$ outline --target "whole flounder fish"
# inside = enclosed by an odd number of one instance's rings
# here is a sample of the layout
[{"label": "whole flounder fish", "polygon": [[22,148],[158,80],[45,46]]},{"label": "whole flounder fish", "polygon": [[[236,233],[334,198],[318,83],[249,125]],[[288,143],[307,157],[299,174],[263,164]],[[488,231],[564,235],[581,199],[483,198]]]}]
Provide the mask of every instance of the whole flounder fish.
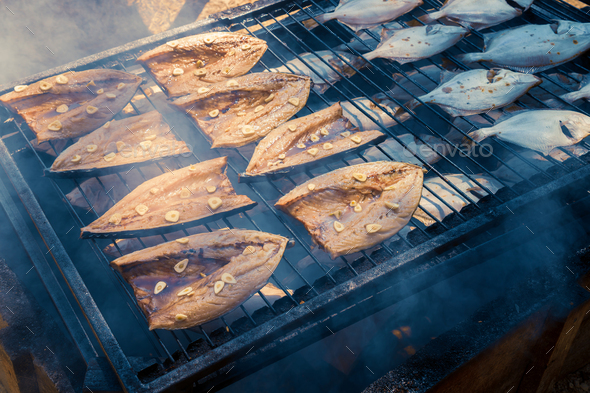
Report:
[{"label": "whole flounder fish", "polygon": [[444,51],[458,42],[468,33],[468,29],[458,26],[430,25],[400,29],[383,29],[381,35],[381,42],[377,48],[373,51],[364,55],[369,60],[377,58],[384,58],[396,61],[401,64],[412,62],[430,57]]},{"label": "whole flounder fish", "polygon": [[517,1],[519,8],[512,7],[504,0],[488,0],[484,1],[472,0],[447,0],[440,10],[430,13],[420,18],[423,22],[428,23],[441,18],[445,18],[463,26],[479,30],[499,24],[519,16],[532,4],[532,0],[525,1],[523,0]]},{"label": "whole flounder fish", "polygon": [[[478,69],[459,73],[447,71],[441,71],[441,85],[430,93],[418,98],[423,102],[436,104],[452,116],[466,116],[478,114],[509,105],[533,87],[541,83],[541,79],[530,74],[519,73],[503,69],[496,68],[489,70]],[[422,104],[417,100],[412,100],[405,105],[411,110]]]},{"label": "whole flounder fish", "polygon": [[541,72],[572,60],[590,48],[590,23],[581,23],[559,20],[554,23],[545,25],[525,25],[493,33],[484,34],[484,52],[459,55],[458,59],[466,63],[484,61],[492,63],[500,67],[522,72],[532,73]]},{"label": "whole flounder fish", "polygon": [[468,134],[475,142],[480,142],[486,138],[492,136],[547,155],[556,147],[573,145],[579,142],[590,134],[590,117],[574,111],[558,110],[528,110],[517,112],[493,127],[483,128]]},{"label": "whole flounder fish", "polygon": [[[355,31],[367,28],[371,28],[386,22],[391,21],[423,4],[423,0],[341,0],[339,4],[333,12],[320,15],[315,18],[321,23],[336,19],[346,25]],[[307,24],[310,28],[314,26],[315,22]]]},{"label": "whole flounder fish", "polygon": [[314,178],[300,185],[281,198],[275,206],[302,222],[315,241],[331,255],[332,259],[369,248],[393,236],[408,223],[420,200],[423,180],[423,172],[421,168],[410,164],[387,161],[378,161],[344,167]]}]

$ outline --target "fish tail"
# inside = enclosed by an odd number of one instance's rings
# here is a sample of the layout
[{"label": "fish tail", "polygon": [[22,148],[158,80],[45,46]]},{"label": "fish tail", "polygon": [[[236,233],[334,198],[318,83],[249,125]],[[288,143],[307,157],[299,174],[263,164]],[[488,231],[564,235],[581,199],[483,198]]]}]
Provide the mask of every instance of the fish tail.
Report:
[{"label": "fish tail", "polygon": [[456,56],[457,59],[463,63],[468,64],[476,62],[481,60],[481,54],[479,53],[468,53],[464,54],[461,54]]},{"label": "fish tail", "polygon": [[364,55],[365,59],[370,60],[368,61],[374,60],[374,59],[379,57],[379,54],[377,50],[374,50],[365,54]]},{"label": "fish tail", "polygon": [[324,23],[335,18],[334,13],[332,12],[330,13],[322,14],[315,17],[316,20],[312,19],[309,19],[302,22],[305,27],[310,30],[318,26],[319,26],[320,23]]},{"label": "fish tail", "polygon": [[[422,105],[418,100],[414,99],[413,99],[404,104],[404,106],[409,110],[413,110],[419,106]],[[403,107],[398,110],[399,113],[401,113],[406,110]]]},{"label": "fish tail", "polygon": [[487,138],[488,135],[485,133],[484,129],[480,129],[469,133],[467,136],[469,137],[464,137],[463,140],[463,144],[469,147],[470,148],[474,146],[475,144],[480,142]]},{"label": "fish tail", "polygon": [[429,13],[422,16],[418,18],[420,21],[427,24],[439,19],[445,16],[444,12],[438,11],[430,13]]}]

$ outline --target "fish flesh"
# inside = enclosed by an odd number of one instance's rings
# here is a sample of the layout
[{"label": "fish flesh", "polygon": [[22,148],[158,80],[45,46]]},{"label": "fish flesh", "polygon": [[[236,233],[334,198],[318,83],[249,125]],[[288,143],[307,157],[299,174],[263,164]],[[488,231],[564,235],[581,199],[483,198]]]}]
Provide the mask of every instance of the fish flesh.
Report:
[{"label": "fish flesh", "polygon": [[497,109],[508,105],[515,101],[533,87],[538,85],[543,81],[534,75],[515,72],[503,69],[495,68],[489,70],[477,69],[458,73],[447,71],[441,71],[441,83],[436,89],[409,102],[405,106],[409,109],[416,109],[422,102],[436,104],[452,116],[468,116],[486,112],[492,109]]},{"label": "fish flesh", "polygon": [[447,0],[439,10],[425,15],[419,18],[423,23],[430,23],[441,18],[445,18],[453,22],[472,29],[479,30],[500,24],[521,15],[523,10],[511,6],[504,0],[488,0],[484,1],[470,0]]},{"label": "fish flesh", "polygon": [[210,84],[225,81],[245,74],[256,65],[267,49],[266,42],[250,35],[226,32],[214,32],[195,35],[168,42],[152,50],[145,53],[137,59],[159,84],[169,97],[176,97],[196,92],[201,87],[205,87]]},{"label": "fish flesh", "polygon": [[185,143],[175,137],[159,112],[151,111],[141,115],[130,117],[120,120],[113,120],[102,127],[82,137],[75,143],[63,151],[56,159],[47,173],[48,175],[68,177],[90,176],[124,170],[128,167],[161,159],[176,156],[190,151]]},{"label": "fish flesh", "polygon": [[[578,86],[576,91],[573,91],[560,95],[560,99],[570,104],[581,99],[586,99],[590,98],[590,74],[585,74],[582,78]],[[545,101],[550,107],[558,108],[564,105],[556,99],[551,98]]]},{"label": "fish flesh", "polygon": [[[301,60],[297,58],[290,60],[284,65],[277,68],[273,68],[269,70],[270,72],[291,73],[310,77],[313,83],[313,88],[320,93],[323,93],[331,87],[331,85],[342,79],[339,73],[347,77],[353,76],[356,72],[352,67],[359,69],[366,63],[362,58],[355,56],[348,52],[336,52],[336,55],[328,50],[315,52],[317,54],[307,53],[300,54]],[[330,64],[324,63],[321,59]]]},{"label": "fish flesh", "polygon": [[508,29],[493,33],[484,34],[484,52],[461,54],[456,57],[464,63],[470,63],[483,61],[488,62],[502,68],[507,68],[517,72],[535,73],[544,71],[572,60],[590,48],[590,23],[581,23],[559,20],[554,23],[543,25],[535,25],[531,24]]},{"label": "fish flesh", "polygon": [[555,147],[573,145],[590,135],[590,117],[574,111],[558,110],[525,110],[508,115],[494,126],[477,130],[468,134],[475,142],[479,142],[491,136],[495,136],[500,139],[539,152],[544,155],[548,155]]},{"label": "fish flesh", "polygon": [[[341,0],[339,4],[333,12],[319,15],[315,17],[319,23],[325,23],[331,20],[336,19],[356,32],[362,29],[368,29],[393,20],[403,15],[417,7],[423,4],[423,0],[390,0],[386,1],[380,0]],[[314,27],[315,23],[308,25],[308,28]]]},{"label": "fish flesh", "polygon": [[[364,131],[369,130],[379,129],[380,125],[386,128],[388,128],[398,123],[393,117],[399,107],[394,102],[387,98],[373,100],[386,109],[385,111],[373,103],[370,99],[363,97],[359,97],[351,100],[353,102],[345,101],[340,103],[343,111],[343,115],[357,128]],[[377,121],[376,123],[373,119]]]},{"label": "fish flesh", "polygon": [[220,157],[159,175],[141,184],[117,203],[104,214],[86,227],[82,228],[81,238],[118,238],[144,236],[150,234],[168,232],[184,227],[194,226],[202,222],[252,208],[256,203],[246,196],[237,194],[225,173],[227,165],[227,157]]},{"label": "fish flesh", "polygon": [[[514,155],[504,161],[506,165],[503,164],[491,173],[498,178],[509,185],[513,185],[540,173],[536,167],[544,171],[554,166],[554,162],[548,160],[541,155],[534,151],[527,150],[519,153],[527,162],[525,162],[519,157]],[[579,157],[589,152],[590,150],[578,145],[568,146],[562,148],[565,152],[560,149],[553,149],[548,155],[558,161],[563,162],[573,157]],[[532,163],[535,167],[532,166],[528,163]]]},{"label": "fish flesh", "polygon": [[[427,212],[441,221],[454,211],[441,201],[441,199],[458,211],[470,203],[470,198],[475,204],[481,199],[489,194],[466,175],[458,174],[445,174],[445,178],[469,197],[469,200],[458,193],[458,192],[440,177],[434,177],[424,181],[425,188],[422,191],[422,196],[419,206],[413,216],[425,225],[429,226],[437,222],[425,212]],[[503,185],[495,179],[489,176],[479,174],[470,176],[490,191],[495,194]]]},{"label": "fish flesh", "polygon": [[135,75],[121,71],[108,69],[92,69],[87,71],[72,72],[50,77],[27,86],[21,85],[15,87],[13,92],[0,96],[0,103],[21,116],[35,134],[39,143],[51,140],[74,138],[85,134],[98,128],[111,119],[126,106],[143,80]]},{"label": "fish flesh", "polygon": [[442,52],[451,47],[468,34],[469,30],[463,27],[457,26],[431,25],[426,26],[412,27],[404,29],[383,29],[379,46],[375,50],[363,55],[368,60],[372,60],[376,58],[383,58],[396,61],[401,64],[409,63],[419,60],[428,58]]},{"label": "fish flesh", "polygon": [[361,132],[357,131],[343,114],[340,104],[336,103],[330,107],[304,117],[292,120],[283,124],[268,134],[257,146],[244,175],[240,175],[240,181],[259,175],[282,174],[298,169],[300,170],[312,163],[317,165],[326,161],[362,148],[367,148],[384,140],[386,136],[379,131],[374,130]]},{"label": "fish flesh", "polygon": [[147,318],[150,330],[159,329],[184,329],[199,325],[219,317],[239,306],[265,285],[282,258],[288,239],[278,235],[250,230],[233,229],[193,235],[134,252],[114,260],[111,264],[133,288],[137,301]]},{"label": "fish flesh", "polygon": [[422,188],[423,176],[422,168],[410,164],[387,161],[377,161],[345,167],[314,178],[298,186],[277,201],[275,206],[300,221],[311,235],[314,241],[330,254],[333,259],[339,256],[356,252],[369,248],[393,236],[408,223],[420,200]]},{"label": "fish flesh", "polygon": [[264,137],[272,130],[293,116],[306,104],[310,91],[311,81],[309,77],[290,74],[262,72],[247,75],[201,88],[195,93],[177,99],[172,103],[193,118],[201,129],[212,142],[212,148],[231,147],[239,147],[255,141]]}]

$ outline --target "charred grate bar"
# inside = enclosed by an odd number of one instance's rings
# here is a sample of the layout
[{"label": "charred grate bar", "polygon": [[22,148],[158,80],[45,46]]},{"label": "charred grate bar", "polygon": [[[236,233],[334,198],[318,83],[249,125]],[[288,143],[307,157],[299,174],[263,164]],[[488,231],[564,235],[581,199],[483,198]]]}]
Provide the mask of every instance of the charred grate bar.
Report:
[{"label": "charred grate bar", "polygon": [[[438,80],[414,64],[402,66],[379,59],[369,61],[350,42],[371,50],[376,43],[361,38],[338,22],[329,22],[309,31],[302,22],[334,8],[337,2],[308,0],[300,3],[279,2],[259,6],[228,18],[203,22],[152,37],[77,64],[72,64],[19,82],[26,83],[65,71],[100,67],[120,69],[143,76],[144,81],[126,114],[140,114],[153,109],[160,111],[177,136],[193,146],[199,146],[189,158],[176,158],[132,169],[124,173],[94,178],[101,197],[108,199],[110,207],[116,200],[113,189],[125,195],[139,183],[168,170],[227,154],[231,182],[260,203],[254,210],[203,224],[196,231],[245,228],[284,234],[294,239],[295,246],[286,252],[281,264],[270,280],[283,294],[274,302],[260,291],[258,297],[264,307],[249,310],[249,301],[226,316],[193,329],[177,331],[148,331],[146,321],[129,286],[109,265],[110,259],[103,250],[107,245],[122,256],[124,252],[118,242],[93,239],[84,242],[97,258],[93,262],[103,269],[142,335],[141,342],[155,362],[145,370],[132,368],[121,346],[113,319],[102,317],[105,312],[95,305],[97,294],[89,291],[72,261],[77,252],[55,234],[54,229],[64,227],[47,209],[43,212],[28,189],[19,170],[31,162],[45,171],[53,158],[36,150],[33,133],[17,120],[3,119],[2,135],[16,145],[27,146],[33,155],[16,158],[18,168],[2,141],[2,164],[14,183],[27,197],[21,197],[29,211],[48,215],[51,226],[41,235],[56,242],[50,250],[73,289],[115,370],[129,391],[160,391],[180,381],[201,379],[200,383],[219,386],[230,378],[231,363],[275,339],[280,339],[317,317],[316,312],[336,309],[341,303],[337,294],[373,291],[371,280],[388,274],[397,266],[418,261],[437,252],[450,249],[457,253],[467,250],[466,234],[482,232],[486,224],[501,214],[497,209],[522,204],[556,188],[559,180],[564,187],[589,174],[586,159],[561,149],[570,158],[563,162],[550,157],[553,168],[543,169],[503,141],[495,140],[489,145],[475,144],[491,158],[485,162],[466,153],[459,161],[440,153],[423,135],[435,136],[460,151],[462,147],[448,139],[442,125],[463,135],[482,126],[463,118],[469,129],[461,128],[432,106],[424,105],[430,119],[425,119],[411,109],[407,111],[412,121],[411,127],[386,110],[397,130],[382,126],[375,117],[352,100],[364,96],[377,108],[386,109],[373,95],[380,93],[399,106],[403,105],[387,86],[397,86],[414,99],[418,99],[416,91],[428,92],[424,82],[437,84]],[[408,147],[397,131],[409,133],[440,156],[440,162],[433,166],[417,155],[431,177],[438,177],[469,204],[459,211],[425,184],[426,189],[453,213],[442,220],[423,209],[435,224],[427,227],[413,217],[410,223],[415,229],[406,236],[399,235],[369,250],[338,258],[341,268],[329,261],[326,254],[312,248],[302,227],[276,210],[273,203],[300,182],[342,166],[379,159],[394,159],[382,145],[343,160],[271,182],[237,184],[237,176],[247,165],[252,147],[210,150],[206,137],[182,114],[171,113],[153,91],[156,85],[134,61],[139,54],[170,39],[213,30],[245,32],[267,41],[270,47],[253,72],[284,66],[289,69],[288,58],[306,62],[301,53],[310,53],[343,79],[333,85],[317,72],[318,77],[332,87],[325,95],[312,90],[308,103],[298,116],[314,112],[336,101],[347,101],[380,126],[384,133],[404,147]],[[78,230],[106,211],[95,207],[96,195],[89,195],[83,183],[77,180],[49,179],[57,196],[65,202],[59,213],[69,212],[71,222]],[[497,31],[514,24],[547,22],[554,17],[584,21],[590,18],[561,2],[537,1],[531,10],[522,17],[491,29]],[[482,50],[482,35],[475,31],[448,51],[425,61],[440,70],[444,58],[463,70],[471,69],[456,59],[456,54]],[[560,75],[578,81],[570,72],[588,73],[587,65],[578,60],[551,71],[558,74],[539,73],[547,82],[567,92],[572,90],[559,79]],[[484,195],[480,198],[462,190],[447,178],[446,172],[461,174],[478,186]],[[329,51],[357,73],[349,79],[319,55],[317,51]],[[490,162],[503,165],[522,181],[514,185],[508,184],[493,173]],[[430,8],[442,6],[437,2],[428,0],[426,4],[399,19],[403,25],[416,20]],[[358,69],[333,49],[339,45],[367,62],[369,67]],[[538,174],[529,178],[508,164],[506,156],[515,157]],[[496,194],[479,180],[476,173],[483,173],[503,186]],[[173,234],[135,239],[142,248],[154,241],[171,241]],[[541,91],[572,109],[587,114],[582,108],[566,103],[552,90],[540,85]],[[66,195],[73,187],[86,206],[72,204]],[[48,152],[58,155],[66,146],[46,142]],[[363,284],[357,289],[347,288],[344,284],[353,281]],[[528,92],[527,98],[540,105],[544,102]],[[485,113],[482,118],[491,125],[496,120]],[[28,182],[38,181],[34,174],[28,174]],[[288,276],[294,285],[283,283]],[[528,108],[521,99],[517,105]],[[481,214],[496,211],[487,218]],[[306,262],[307,270],[300,268],[302,262]],[[372,39],[379,38],[367,32]],[[590,149],[584,141],[581,146]]]}]

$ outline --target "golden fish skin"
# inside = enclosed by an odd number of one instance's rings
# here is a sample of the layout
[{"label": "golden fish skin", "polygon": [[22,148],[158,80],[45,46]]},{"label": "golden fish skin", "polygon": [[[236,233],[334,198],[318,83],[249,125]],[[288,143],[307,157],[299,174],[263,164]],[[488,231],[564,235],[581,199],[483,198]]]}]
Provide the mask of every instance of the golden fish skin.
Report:
[{"label": "golden fish skin", "polygon": [[[56,158],[47,175],[74,177],[81,176],[89,176],[99,173],[103,174],[119,170],[124,167],[133,164],[138,164],[186,153],[188,149],[184,142],[177,139],[163,119],[162,115],[156,111],[151,111],[141,115],[129,117],[121,120],[112,120],[107,127],[102,127],[82,137],[78,141],[67,148]],[[107,161],[104,157],[113,152],[115,157]],[[119,150],[117,143],[124,143],[123,149]],[[79,156],[80,160],[76,162],[75,156]]]},{"label": "golden fish skin", "polygon": [[319,22],[324,23],[330,20],[335,19],[346,25],[356,32],[362,29],[374,27],[383,23],[391,21],[423,4],[422,0],[392,0],[388,1],[378,0],[341,0],[339,4],[333,12],[319,15],[316,18]]},{"label": "golden fish skin", "polygon": [[[232,229],[188,236],[185,244],[173,241],[137,251],[114,260],[111,264],[133,288],[138,303],[147,317],[150,330],[159,329],[175,330],[188,328],[205,323],[221,316],[237,307],[265,285],[282,258],[288,239],[277,235],[250,230]],[[175,268],[176,264],[188,258],[185,269],[179,273]],[[156,285],[160,282],[166,283],[164,288],[156,293]],[[222,282],[222,289],[216,293],[215,284]]]},{"label": "golden fish skin", "polygon": [[454,45],[464,37],[466,36],[469,30],[460,26],[428,25],[427,26],[411,27],[404,29],[383,29],[379,46],[373,51],[364,55],[366,59],[371,60],[378,58],[383,58],[395,61],[402,64],[428,58],[442,52]]},{"label": "golden fish skin", "polygon": [[[410,164],[386,161],[379,161],[345,167],[314,178],[298,186],[280,199],[275,206],[302,222],[316,243],[329,252],[332,258],[360,251],[371,247],[393,236],[408,223],[420,201],[423,179],[422,168]],[[381,225],[376,231],[371,232],[366,228],[375,225]],[[351,204],[362,206],[362,211],[356,212]],[[343,227],[339,233],[336,229],[339,222]],[[365,175],[367,180],[361,181],[356,178],[363,179]]]},{"label": "golden fish skin", "polygon": [[173,104],[191,116],[202,130],[212,142],[212,148],[225,147],[239,147],[250,143],[262,138],[275,128],[293,116],[305,105],[310,92],[311,82],[309,77],[290,74],[262,72],[253,73],[224,82],[220,82],[209,86],[206,91],[194,93],[175,100]]},{"label": "golden fish skin", "polygon": [[[145,53],[137,59],[156,80],[169,97],[177,97],[195,92],[198,88],[240,76],[246,74],[260,59],[268,48],[265,41],[248,35],[226,32],[214,32],[185,37],[177,40],[171,41]],[[173,74],[176,69],[182,70],[182,74],[178,75]]]},{"label": "golden fish skin", "polygon": [[[497,68],[489,70],[472,70],[459,73],[443,71],[441,75],[441,84],[434,90],[427,94],[418,97],[422,102],[436,104],[452,116],[466,116],[478,114],[509,105],[523,95],[530,89],[540,84],[542,80],[534,75],[515,72]],[[422,104],[417,100],[412,100],[405,105],[411,110]]]},{"label": "golden fish skin", "polygon": [[[237,195],[226,175],[227,157],[220,157],[163,174],[142,183],[99,218],[82,229],[81,238],[134,237],[151,233],[159,233],[174,230],[183,225],[189,226],[218,215],[227,215],[233,212],[246,210],[257,204],[244,195]],[[221,200],[221,205],[211,207],[210,199],[217,198]],[[148,209],[144,214],[140,214],[137,210],[141,204]],[[171,212],[176,212],[176,222],[167,216]],[[209,192],[208,187],[212,187],[213,192]]]},{"label": "golden fish skin", "polygon": [[511,116],[491,127],[483,128],[468,134],[475,142],[480,142],[486,138],[492,136],[547,155],[556,147],[573,145],[590,135],[590,117],[574,111],[558,110],[527,110],[517,112]]},{"label": "golden fish skin", "polygon": [[449,0],[437,11],[428,14],[420,18],[423,23],[429,23],[442,18],[446,18],[451,21],[466,27],[478,30],[494,26],[514,18],[522,14],[522,10],[511,6],[504,0],[488,0],[484,1],[470,0]]},{"label": "golden fish skin", "polygon": [[[21,116],[36,135],[39,143],[50,140],[74,138],[85,134],[96,129],[114,117],[132,98],[142,81],[140,77],[126,72],[108,69],[94,69],[78,72],[68,72],[64,74],[50,77],[27,86],[21,92],[13,91],[0,97],[0,103]],[[57,108],[63,105],[67,106],[65,112],[58,112]],[[57,120],[60,124],[56,129],[49,129]],[[89,113],[88,107],[96,109],[95,113]]]},{"label": "golden fish skin", "polygon": [[[344,152],[349,152],[360,147],[374,144],[376,140],[384,140],[384,134],[378,131],[372,131],[358,132],[342,114],[342,107],[337,103],[325,109],[283,124],[272,131],[258,144],[247,168],[245,175],[250,176],[262,174],[283,173],[288,171],[295,167],[300,167],[309,163],[316,163],[320,160]],[[310,154],[311,149],[318,149],[314,155]],[[351,135],[341,135],[347,131]],[[317,141],[311,140],[314,135]],[[284,154],[284,158],[278,158]]]},{"label": "golden fish skin", "polygon": [[492,63],[499,67],[527,73],[535,73],[544,71],[572,60],[590,48],[590,24],[559,20],[552,24],[540,25],[526,25],[504,30],[494,33],[484,34],[484,52],[463,54],[457,56],[462,62],[469,63],[483,61]]}]

